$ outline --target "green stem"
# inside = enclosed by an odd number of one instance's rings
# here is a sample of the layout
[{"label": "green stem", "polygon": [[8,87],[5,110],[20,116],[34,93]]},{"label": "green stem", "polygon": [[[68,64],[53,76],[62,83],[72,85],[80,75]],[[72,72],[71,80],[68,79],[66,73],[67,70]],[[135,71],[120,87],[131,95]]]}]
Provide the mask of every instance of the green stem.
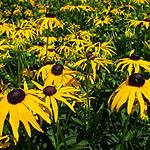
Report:
[{"label": "green stem", "polygon": [[67,148],[67,145],[64,137],[62,133],[62,131],[59,125],[59,121],[58,120],[57,125],[58,129],[63,142],[65,147],[65,150],[69,150]]},{"label": "green stem", "polygon": [[127,119],[126,119],[124,128],[122,136],[121,144],[120,149],[121,150],[125,149],[124,142],[125,142],[125,138],[126,134],[129,121],[130,115],[128,115]]},{"label": "green stem", "polygon": [[88,94],[89,88],[89,83],[90,69],[90,64],[88,63],[86,67],[86,93],[87,103],[86,103],[88,107],[88,126],[90,129],[91,119],[90,110],[90,106],[89,93]]},{"label": "green stem", "polygon": [[18,84],[19,88],[21,88],[21,84],[20,71],[20,51],[18,51]]},{"label": "green stem", "polygon": [[59,146],[58,148],[59,142],[59,124],[57,120],[57,125],[56,123],[57,127],[56,140],[56,150],[59,150]]}]

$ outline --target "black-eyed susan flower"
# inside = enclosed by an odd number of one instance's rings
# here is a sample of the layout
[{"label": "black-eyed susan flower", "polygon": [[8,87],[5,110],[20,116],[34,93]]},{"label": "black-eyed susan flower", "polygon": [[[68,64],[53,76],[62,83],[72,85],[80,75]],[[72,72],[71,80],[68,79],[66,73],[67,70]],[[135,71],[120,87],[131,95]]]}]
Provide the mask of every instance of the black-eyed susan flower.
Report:
[{"label": "black-eyed susan flower", "polygon": [[7,8],[6,10],[5,8],[4,15],[8,17],[9,16],[11,15],[11,10],[10,12]]},{"label": "black-eyed susan flower", "polygon": [[73,66],[74,67],[79,66],[77,67],[81,66],[82,70],[86,70],[85,69],[88,63],[91,65],[93,72],[93,78],[95,81],[96,75],[96,69],[99,69],[101,65],[104,69],[106,69],[110,74],[110,72],[105,65],[113,63],[110,61],[112,60],[107,60],[107,59],[103,57],[104,58],[95,58],[97,57],[97,53],[95,51],[94,53],[88,52],[82,52],[82,56],[80,53],[80,57],[84,59],[82,59],[77,61]]},{"label": "black-eyed susan flower", "polygon": [[110,102],[113,96],[114,98],[111,104],[111,109],[112,113],[113,111],[116,106],[116,110],[119,111],[120,107],[128,101],[127,108],[127,112],[129,116],[131,114],[133,109],[133,104],[135,107],[137,103],[138,104],[140,105],[140,111],[141,117],[142,119],[145,115],[145,103],[144,96],[149,102],[150,100],[150,92],[149,94],[150,86],[150,80],[146,80],[142,74],[136,73],[137,74],[133,74],[116,89],[115,92],[113,92],[108,101],[108,106],[110,106]]},{"label": "black-eyed susan flower", "polygon": [[[11,138],[7,135],[0,137],[0,148],[5,148],[11,144],[10,142],[9,144],[9,138]],[[1,142],[2,141],[4,142]]]},{"label": "black-eyed susan flower", "polygon": [[58,106],[57,102],[62,102],[66,104],[74,113],[75,111],[75,109],[73,107],[73,102],[72,104],[68,101],[73,100],[78,102],[82,102],[82,100],[77,97],[73,95],[73,93],[79,91],[79,90],[72,87],[61,87],[57,88],[54,86],[49,85],[51,84],[46,84],[43,86],[38,83],[34,81],[32,81],[34,85],[35,84],[39,89],[39,91],[37,93],[38,97],[45,98],[45,103],[46,105],[49,109],[52,108],[54,119],[56,123],[58,119]]},{"label": "black-eyed susan flower", "polygon": [[36,20],[37,24],[38,27],[40,24],[40,34],[42,34],[42,31],[45,29],[50,29],[51,33],[52,32],[54,28],[62,28],[63,30],[63,24],[60,20],[56,18],[54,14],[50,13],[46,13],[46,16],[38,19]]},{"label": "black-eyed susan flower", "polygon": [[98,27],[99,25],[104,26],[106,24],[111,24],[112,19],[108,16],[104,16],[104,17],[100,19],[98,17],[95,21],[95,27]]},{"label": "black-eyed susan flower", "polygon": [[23,13],[27,16],[31,16],[32,14],[32,10],[28,10],[30,9],[27,10]]},{"label": "black-eyed susan flower", "polygon": [[31,40],[29,39],[33,40],[33,37],[34,39],[36,34],[32,29],[32,25],[30,25],[28,24],[27,26],[26,22],[22,21],[21,22],[17,22],[17,26],[16,24],[13,24],[12,28],[13,30],[11,34],[11,38],[13,39],[17,39],[15,38],[19,39],[23,39],[23,38],[27,39]]},{"label": "black-eyed susan flower", "polygon": [[75,77],[78,72],[77,71],[73,71],[69,68],[66,66],[64,66],[60,64],[52,64],[54,65],[50,65],[50,68],[48,74],[46,76],[45,84],[47,84],[52,85],[52,84],[56,86],[56,87],[60,87],[60,85],[67,86],[72,86],[72,85],[77,88],[77,87],[81,86],[80,85],[76,79]]},{"label": "black-eyed susan flower", "polygon": [[113,43],[112,42],[113,38],[112,38],[107,42],[102,43],[98,42],[91,42],[93,41],[90,42],[86,45],[87,49],[87,51],[91,49],[95,49],[93,50],[98,53],[97,54],[100,58],[101,56],[106,57],[108,55],[110,55],[112,58],[112,53],[116,55],[116,52],[113,50],[117,50],[113,47],[109,45]]},{"label": "black-eyed susan flower", "polygon": [[147,30],[149,28],[150,24],[150,19],[148,18],[146,18],[142,20],[138,20],[128,19],[129,20],[128,23],[130,23],[129,27],[133,26],[134,28],[140,24],[141,24],[142,27],[145,26]]},{"label": "black-eyed susan flower", "polygon": [[142,4],[145,3],[149,4],[149,0],[133,0],[134,3]]},{"label": "black-eyed susan flower", "polygon": [[59,61],[60,57],[55,51],[54,49],[55,47],[56,46],[52,45],[47,46],[45,43],[44,45],[44,42],[39,42],[39,44],[38,45],[34,45],[28,49],[28,52],[35,51],[33,52],[37,52],[39,53],[35,56],[38,56],[41,60],[42,62],[45,58],[47,53],[48,60],[49,58],[50,60],[53,59],[56,61]]},{"label": "black-eyed susan flower", "polygon": [[10,23],[6,23],[7,19],[1,19],[0,22],[0,35],[3,35],[1,34],[6,33],[6,34],[8,38],[11,32],[12,34],[12,29],[13,31],[12,26]]},{"label": "black-eyed susan flower", "polygon": [[134,52],[134,50],[132,50],[129,55],[129,58],[123,58],[116,61],[116,67],[115,71],[122,65],[123,65],[121,70],[122,72],[127,65],[128,67],[127,72],[128,70],[128,72],[130,76],[134,67],[135,72],[134,70],[134,73],[139,73],[140,69],[140,67],[142,67],[148,71],[150,71],[150,62],[143,60],[139,57],[141,56],[137,54],[133,54]]},{"label": "black-eyed susan flower", "polygon": [[42,40],[46,43],[48,39],[48,44],[51,45],[49,44],[54,44],[57,40],[57,38],[56,37],[48,36],[50,37],[44,36],[46,37],[41,37],[41,41]]},{"label": "black-eyed susan flower", "polygon": [[43,66],[44,64],[44,66],[40,68],[37,74],[37,78],[38,80],[41,73],[42,73],[42,79],[44,82],[46,78],[49,71],[50,71],[51,67],[51,65],[55,64],[51,61],[46,61],[48,62],[44,62]]},{"label": "black-eyed susan flower", "polygon": [[62,7],[61,6],[60,11],[67,11],[78,10],[80,13],[80,5],[66,5]]},{"label": "black-eyed susan flower", "polygon": [[39,106],[39,104],[40,104],[46,107],[44,102],[43,102],[36,96],[32,95],[33,92],[34,94],[34,90],[28,90],[28,87],[25,81],[24,85],[24,89],[19,88],[17,89],[11,89],[7,94],[6,92],[3,96],[1,93],[0,98],[1,98],[0,105],[1,109],[0,110],[0,136],[2,136],[4,124],[4,122],[7,116],[8,113],[9,115],[9,122],[11,126],[14,137],[14,142],[16,143],[19,139],[19,135],[18,130],[19,126],[19,122],[20,120],[23,124],[26,130],[28,135],[31,137],[31,132],[30,128],[29,123],[37,130],[40,132],[44,132],[43,131],[40,126],[37,122],[35,118],[32,113],[32,111],[40,116],[50,124],[51,122],[49,118],[49,114],[48,114],[42,110]]}]

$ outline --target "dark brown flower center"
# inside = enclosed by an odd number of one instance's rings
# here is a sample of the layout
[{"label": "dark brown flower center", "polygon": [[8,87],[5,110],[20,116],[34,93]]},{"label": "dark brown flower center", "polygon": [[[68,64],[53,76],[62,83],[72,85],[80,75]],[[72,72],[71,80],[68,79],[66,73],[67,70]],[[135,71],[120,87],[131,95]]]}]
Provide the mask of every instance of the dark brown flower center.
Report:
[{"label": "dark brown flower center", "polygon": [[[88,52],[89,53],[86,53],[87,60],[88,59],[94,60],[95,58],[92,53]],[[92,58],[92,56],[93,56],[93,57]]]},{"label": "dark brown flower center", "polygon": [[16,89],[12,90],[12,91],[8,93],[7,98],[9,103],[14,104],[20,103],[24,100],[25,96],[25,92],[21,89]]},{"label": "dark brown flower center", "polygon": [[0,25],[3,25],[2,21],[1,23],[0,21]]},{"label": "dark brown flower center", "polygon": [[14,29],[17,30],[17,31],[21,29],[22,28],[18,27]]},{"label": "dark brown flower center", "polygon": [[57,64],[53,66],[52,69],[52,73],[55,75],[61,75],[63,71],[64,67],[60,64]]},{"label": "dark brown flower center", "polygon": [[49,52],[53,52],[53,49],[48,49]]},{"label": "dark brown flower center", "polygon": [[47,12],[46,17],[53,18],[56,16],[52,13],[48,13]]},{"label": "dark brown flower center", "polygon": [[56,88],[52,86],[48,86],[43,89],[43,93],[47,96],[51,96],[57,92]]},{"label": "dark brown flower center", "polygon": [[133,60],[139,60],[140,59],[140,55],[136,54],[132,54],[129,58]]},{"label": "dark brown flower center", "polygon": [[129,76],[129,85],[139,87],[144,85],[145,81],[145,79],[143,75],[139,73],[134,73],[136,74],[131,74],[133,75]]},{"label": "dark brown flower center", "polygon": [[106,19],[102,18],[101,21],[104,21]]}]

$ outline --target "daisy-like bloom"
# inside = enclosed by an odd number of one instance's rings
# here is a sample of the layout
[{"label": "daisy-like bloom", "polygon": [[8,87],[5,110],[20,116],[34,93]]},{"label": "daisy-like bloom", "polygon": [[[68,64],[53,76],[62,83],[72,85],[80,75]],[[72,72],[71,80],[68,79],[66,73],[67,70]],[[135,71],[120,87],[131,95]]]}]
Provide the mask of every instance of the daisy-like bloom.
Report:
[{"label": "daisy-like bloom", "polygon": [[9,15],[10,17],[11,13],[8,9],[5,9],[4,14],[4,15],[8,17]]},{"label": "daisy-like bloom", "polygon": [[149,4],[149,0],[133,0],[134,3],[136,3],[140,4],[145,3]]},{"label": "daisy-like bloom", "polygon": [[150,72],[150,62],[143,60],[139,57],[141,56],[137,54],[133,54],[134,52],[134,51],[133,49],[130,53],[129,58],[123,58],[116,61],[116,67],[115,71],[122,65],[123,65],[121,70],[122,72],[127,65],[128,67],[128,69],[127,69],[130,76],[134,67],[135,72],[134,70],[134,73],[139,73],[140,67],[142,67],[148,71]]},{"label": "daisy-like bloom", "polygon": [[110,61],[112,60],[108,60],[105,58],[96,58],[97,54],[96,56],[96,52],[94,53],[88,52],[84,53],[83,51],[82,56],[80,53],[80,57],[84,58],[80,60],[75,63],[73,67],[79,66],[77,67],[81,66],[82,70],[85,70],[85,66],[86,67],[88,63],[90,63],[92,68],[93,74],[93,78],[95,81],[96,75],[96,69],[100,70],[99,69],[101,65],[104,69],[106,69],[110,74],[110,72],[105,65],[113,63]]},{"label": "daisy-like bloom", "polygon": [[89,31],[85,30],[80,30],[77,32],[69,30],[70,34],[67,34],[64,39],[66,41],[68,41],[74,39],[80,39],[88,41],[87,40],[89,41],[92,36],[92,35]]},{"label": "daisy-like bloom", "polygon": [[[49,36],[48,39],[48,44],[51,45],[49,44],[53,44],[58,40],[56,39],[58,38]],[[42,39],[46,44],[47,42],[47,36],[43,37],[41,37],[41,41]]]},{"label": "daisy-like bloom", "polygon": [[66,66],[64,66],[60,64],[49,64],[47,65],[42,67],[39,71],[37,75],[37,78],[39,78],[39,76],[42,72],[42,76],[43,82],[44,80],[46,84],[52,84],[50,85],[54,84],[57,88],[58,87],[62,84],[64,86],[71,86],[73,85],[75,87],[79,87],[80,85],[76,79],[75,77],[78,72],[77,71],[73,71],[69,68]]},{"label": "daisy-like bloom", "polygon": [[63,45],[59,46],[56,50],[61,54],[63,53],[66,58],[72,54],[74,54],[74,49],[71,47],[73,46],[71,46],[65,42],[64,41]]},{"label": "daisy-like bloom", "polygon": [[30,3],[32,7],[35,7],[35,0],[30,0]]},{"label": "daisy-like bloom", "polygon": [[140,24],[143,25],[141,27],[145,26],[147,30],[149,28],[150,24],[150,19],[149,18],[145,18],[145,19],[140,21],[131,19],[127,19],[129,20],[128,23],[130,23],[129,27],[133,26],[134,28]]},{"label": "daisy-like bloom", "polygon": [[88,52],[90,49],[94,49],[94,51],[98,53],[97,54],[100,58],[103,54],[105,58],[108,54],[109,55],[112,57],[112,53],[116,55],[116,52],[113,50],[117,50],[115,48],[109,45],[109,44],[113,44],[110,42],[114,39],[112,38],[107,42],[102,43],[98,42],[89,42],[87,46],[86,44],[87,50]]},{"label": "daisy-like bloom", "polygon": [[9,37],[9,36],[12,31],[11,24],[7,23],[6,24],[7,19],[1,19],[0,22],[0,35],[1,35],[6,32],[7,37]]},{"label": "daisy-like bloom", "polygon": [[40,26],[40,34],[42,34],[42,31],[45,29],[50,29],[51,33],[53,30],[53,29],[57,27],[58,28],[62,28],[63,30],[63,24],[60,20],[56,18],[54,14],[50,13],[47,13],[45,17],[40,18],[36,20],[37,24],[37,26]]},{"label": "daisy-like bloom", "polygon": [[104,24],[111,24],[111,20],[112,21],[110,17],[108,16],[103,17],[105,18],[99,19],[97,18],[95,21],[95,27],[97,27],[99,25],[104,26]]},{"label": "daisy-like bloom", "polygon": [[0,142],[0,148],[5,148],[11,144],[7,142],[9,142],[9,136],[7,134],[6,136],[0,137],[0,141],[4,141],[5,142]]},{"label": "daisy-like bloom", "polygon": [[[108,101],[108,105],[110,108],[110,102],[113,96],[114,96],[114,98],[111,104],[111,109],[112,113],[113,111],[116,106],[116,110],[119,111],[120,107],[128,101],[127,108],[127,113],[130,115],[133,109],[136,109],[132,107],[134,106],[133,105],[136,106],[136,104],[140,104],[140,108],[141,118],[143,118],[145,113],[145,102],[144,98],[145,96],[147,100],[150,101],[150,96],[149,92],[150,88],[150,80],[146,80],[142,74],[136,73],[137,74],[133,74],[116,89],[115,92],[113,92]],[[134,104],[135,102],[135,105]]]},{"label": "daisy-like bloom", "polygon": [[74,113],[75,111],[75,109],[74,109],[72,104],[69,102],[67,101],[73,100],[78,102],[82,102],[82,100],[72,94],[73,93],[79,91],[79,90],[72,87],[63,87],[57,88],[54,86],[49,85],[51,84],[46,84],[43,86],[38,83],[34,81],[31,82],[34,84],[38,87],[40,91],[38,92],[37,93],[38,97],[45,98],[45,103],[46,105],[49,109],[52,108],[54,119],[56,123],[58,119],[58,106],[57,101],[65,103]]},{"label": "daisy-like bloom", "polygon": [[[47,46],[48,45],[44,44],[44,42],[39,42],[39,45],[34,45],[28,49],[28,52],[34,51],[35,52],[39,52],[39,54],[37,56],[43,61],[46,56],[46,48],[47,50],[47,56],[48,58],[57,60],[59,57],[60,56],[56,53],[55,52],[54,50],[55,46],[54,45],[48,46],[48,50],[47,47]],[[58,58],[55,58],[56,57]]]},{"label": "daisy-like bloom", "polygon": [[69,11],[76,10],[77,9],[80,13],[80,5],[66,5],[62,7],[61,6],[60,11],[64,11],[68,10]]},{"label": "daisy-like bloom", "polygon": [[0,41],[0,50],[6,51],[4,50],[9,49],[10,49],[10,46],[3,43],[7,42],[6,41],[6,39],[4,39]]},{"label": "daisy-like bloom", "polygon": [[30,9],[27,10],[23,13],[27,16],[31,16],[32,14],[32,10],[28,10]]},{"label": "daisy-like bloom", "polygon": [[87,5],[88,6],[81,5],[78,7],[85,11],[89,12],[90,11],[94,11],[94,12],[98,9],[93,9],[93,8]]},{"label": "daisy-like bloom", "polygon": [[40,104],[46,107],[45,103],[40,100],[37,96],[32,95],[33,92],[34,94],[34,90],[28,90],[28,87],[25,81],[24,84],[24,89],[20,88],[16,89],[11,89],[10,92],[7,93],[3,95],[1,93],[0,98],[1,98],[0,105],[1,109],[0,110],[0,132],[0,136],[2,136],[3,129],[4,125],[4,122],[7,116],[8,113],[9,115],[9,122],[12,128],[12,130],[14,137],[14,139],[15,145],[19,139],[19,135],[18,130],[19,126],[19,122],[20,120],[23,124],[26,130],[28,135],[31,137],[31,132],[30,128],[29,123],[37,130],[40,132],[44,132],[43,131],[40,126],[37,122],[35,118],[32,113],[32,111],[37,114],[45,120],[50,124],[51,122],[49,118],[49,114],[48,114],[41,109],[39,105]]},{"label": "daisy-like bloom", "polygon": [[22,38],[34,40],[32,39],[35,38],[36,33],[32,30],[32,25],[30,25],[28,24],[27,26],[26,22],[22,21],[21,22],[17,22],[17,25],[13,24],[12,29],[13,27],[13,30],[11,34],[11,38],[13,39],[17,38],[22,39]]},{"label": "daisy-like bloom", "polygon": [[22,15],[22,13],[20,9],[18,8],[13,11],[13,15]]}]

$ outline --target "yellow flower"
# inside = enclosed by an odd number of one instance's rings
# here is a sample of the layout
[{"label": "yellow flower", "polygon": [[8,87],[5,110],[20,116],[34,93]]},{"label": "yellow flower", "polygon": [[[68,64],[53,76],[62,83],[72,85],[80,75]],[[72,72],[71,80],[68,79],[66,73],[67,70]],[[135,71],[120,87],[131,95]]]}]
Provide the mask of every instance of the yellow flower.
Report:
[{"label": "yellow flower", "polygon": [[13,12],[14,15],[22,15],[21,10],[19,9],[15,9]]},{"label": "yellow flower", "polygon": [[4,14],[6,16],[10,16],[11,12],[7,9],[5,9]]},{"label": "yellow flower", "polygon": [[[134,103],[136,103],[140,105],[140,109],[141,117],[142,119],[145,115],[145,111],[146,109],[145,105],[144,96],[149,102],[150,100],[150,96],[149,92],[150,88],[150,80],[145,80],[144,76],[142,74],[136,73],[137,74],[133,74],[116,89],[115,92],[113,92],[108,101],[108,105],[110,108],[110,102],[113,96],[114,96],[114,98],[111,104],[111,109],[112,113],[115,107],[116,107],[117,112],[119,111],[120,107],[128,101],[127,108],[127,112],[129,116],[131,114],[133,109],[137,108],[138,107],[133,108]],[[136,107],[136,104],[135,105]]]},{"label": "yellow flower", "polygon": [[30,0],[30,3],[33,8],[35,5],[35,0]]},{"label": "yellow flower", "polygon": [[58,106],[57,101],[59,101],[65,103],[74,113],[75,111],[76,110],[72,107],[74,106],[72,105],[67,101],[74,100],[80,102],[81,102],[81,99],[80,99],[72,94],[70,93],[73,93],[77,91],[79,91],[79,90],[72,87],[63,87],[57,88],[53,86],[49,85],[51,84],[46,84],[43,86],[42,86],[38,83],[34,81],[31,82],[36,85],[39,89],[41,91],[37,92],[38,97],[45,98],[45,102],[46,106],[50,109],[52,108],[53,113],[54,115],[54,119],[56,123],[58,119]]},{"label": "yellow flower", "polygon": [[82,70],[86,70],[85,69],[88,63],[90,63],[92,68],[93,73],[93,77],[94,81],[96,77],[96,71],[97,67],[99,70],[100,65],[101,66],[105,69],[110,73],[110,72],[104,64],[110,64],[112,63],[111,60],[107,60],[106,58],[96,58],[97,54],[96,56],[96,53],[92,53],[88,52],[85,53],[84,51],[81,56],[81,54],[80,53],[80,57],[84,58],[80,60],[75,63],[73,67],[79,66],[77,67],[81,66]]},{"label": "yellow flower", "polygon": [[0,22],[0,35],[1,35],[6,32],[7,37],[9,38],[10,34],[11,34],[13,29],[12,30],[12,25],[8,23],[6,23],[7,19],[1,19]]},{"label": "yellow flower", "polygon": [[32,10],[26,10],[24,13],[25,15],[30,16],[32,15]]},{"label": "yellow flower", "polygon": [[33,36],[35,39],[35,34],[36,34],[32,29],[32,25],[30,25],[28,24],[27,26],[26,22],[22,21],[21,22],[17,22],[17,25],[13,24],[12,29],[13,27],[13,30],[11,34],[11,38],[16,39],[14,38],[23,39],[21,38],[29,39],[33,40]]},{"label": "yellow flower", "polygon": [[51,33],[53,30],[53,29],[57,27],[58,28],[60,28],[60,26],[63,30],[63,24],[60,20],[56,18],[54,14],[50,13],[48,13],[47,12],[46,17],[43,17],[36,20],[37,24],[38,27],[40,24],[40,34],[42,34],[42,31],[45,29],[50,29]]},{"label": "yellow flower", "polygon": [[147,30],[149,28],[150,24],[150,19],[149,18],[145,18],[145,19],[141,21],[131,19],[127,19],[129,20],[128,23],[130,23],[129,27],[133,26],[134,28],[140,24],[142,24],[142,27],[145,26]]},{"label": "yellow flower", "polygon": [[95,21],[95,27],[97,27],[99,25],[104,26],[104,24],[111,24],[111,20],[112,21],[110,17],[106,16],[104,18],[100,19],[97,18]]},{"label": "yellow flower", "polygon": [[[48,44],[51,45],[49,44],[53,44],[58,40],[56,39],[58,38],[49,36],[48,39]],[[43,37],[41,37],[41,41],[42,39],[46,44],[47,42],[47,36]]]},{"label": "yellow flower", "polygon": [[37,77],[38,79],[41,72],[42,74],[42,78],[44,82],[45,80],[45,84],[50,84],[50,85],[54,84],[57,87],[61,86],[59,85],[68,86],[72,86],[72,85],[76,87],[79,87],[80,84],[78,82],[75,77],[78,72],[77,71],[73,71],[69,68],[66,66],[64,66],[60,64],[49,64],[47,65],[42,67],[39,71],[37,75]]},{"label": "yellow flower", "polygon": [[20,89],[11,89],[10,92],[4,95],[1,94],[0,97],[1,98],[0,105],[1,109],[0,110],[0,136],[2,136],[4,122],[7,116],[8,113],[9,115],[9,122],[12,128],[14,139],[15,144],[19,139],[19,135],[18,130],[19,126],[19,122],[20,120],[23,124],[26,130],[28,135],[31,137],[31,132],[30,128],[29,123],[37,130],[41,132],[43,132],[43,131],[37,122],[35,118],[32,113],[32,111],[39,115],[40,116],[50,124],[51,122],[49,118],[49,114],[48,114],[42,110],[39,106],[39,104],[40,104],[46,107],[44,102],[43,102],[37,97],[31,94],[32,92],[33,94],[34,90],[28,91],[28,88],[26,82],[24,84],[24,89],[18,88]]},{"label": "yellow flower", "polygon": [[71,11],[77,9],[80,13],[80,9],[79,5],[71,5],[73,6],[69,5],[66,5],[62,7],[61,6],[60,11],[67,11],[65,10]]},{"label": "yellow flower", "polygon": [[134,73],[139,73],[140,67],[140,66],[144,68],[145,69],[150,72],[150,62],[140,59],[140,55],[136,54],[132,54],[134,53],[134,50],[132,50],[129,56],[129,58],[123,58],[116,61],[116,65],[117,63],[115,71],[122,65],[123,65],[121,70],[122,72],[127,65],[128,67],[128,69],[127,69],[130,76],[134,67],[135,72],[134,70]]},{"label": "yellow flower", "polygon": [[105,56],[110,55],[112,58],[112,53],[116,55],[116,52],[113,50],[117,50],[115,48],[109,45],[109,44],[113,44],[111,42],[113,38],[112,38],[107,42],[102,43],[98,42],[89,42],[87,46],[86,44],[87,50],[88,52],[90,49],[94,49],[95,52],[97,52],[97,54],[100,58],[102,56],[107,57]]},{"label": "yellow flower", "polygon": [[57,61],[61,58],[60,57],[54,50],[55,46],[54,45],[48,46],[48,50],[47,47],[47,45],[42,42],[39,42],[39,45],[34,45],[28,49],[28,52],[34,51],[35,53],[36,51],[40,53],[37,55],[41,60],[42,62],[46,56],[46,48],[47,50],[47,56],[50,60],[53,59]]},{"label": "yellow flower", "polygon": [[149,0],[133,0],[134,4],[135,3],[141,4],[147,2],[145,3],[149,4]]},{"label": "yellow flower", "polygon": [[1,143],[3,142],[0,142],[0,148],[5,148],[11,144],[9,142],[8,144],[9,138],[9,136],[8,135],[0,137],[0,140],[5,142]]}]

